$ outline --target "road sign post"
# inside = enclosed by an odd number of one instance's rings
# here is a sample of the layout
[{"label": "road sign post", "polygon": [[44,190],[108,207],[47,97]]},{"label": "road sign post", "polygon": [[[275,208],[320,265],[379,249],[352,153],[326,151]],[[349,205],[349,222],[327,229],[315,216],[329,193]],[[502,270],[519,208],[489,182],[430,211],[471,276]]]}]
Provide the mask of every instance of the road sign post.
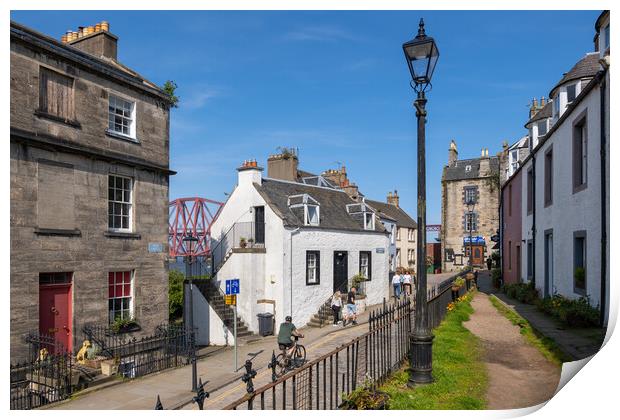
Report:
[{"label": "road sign post", "polygon": [[234,348],[234,371],[236,372],[238,369],[238,355],[237,332],[237,302],[236,295],[238,295],[240,291],[240,285],[239,279],[230,279],[225,281],[225,304],[233,306],[233,326]]}]

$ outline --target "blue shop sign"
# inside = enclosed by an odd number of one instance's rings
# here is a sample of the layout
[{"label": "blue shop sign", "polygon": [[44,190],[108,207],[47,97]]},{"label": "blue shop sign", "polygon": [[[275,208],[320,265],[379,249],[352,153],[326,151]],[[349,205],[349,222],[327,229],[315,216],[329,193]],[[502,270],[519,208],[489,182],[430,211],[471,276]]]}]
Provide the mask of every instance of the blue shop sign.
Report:
[{"label": "blue shop sign", "polygon": [[[485,241],[484,237],[480,236],[475,236],[471,237],[471,244],[474,245],[485,245]],[[470,236],[469,238],[468,236],[463,238],[463,242],[465,245],[469,245],[470,243]]]}]

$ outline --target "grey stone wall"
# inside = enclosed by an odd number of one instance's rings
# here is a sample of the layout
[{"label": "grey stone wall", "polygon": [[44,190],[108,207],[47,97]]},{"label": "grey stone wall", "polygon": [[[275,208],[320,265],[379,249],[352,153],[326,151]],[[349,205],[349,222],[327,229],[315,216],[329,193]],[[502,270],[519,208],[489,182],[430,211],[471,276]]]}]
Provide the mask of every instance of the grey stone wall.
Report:
[{"label": "grey stone wall", "polygon": [[[73,347],[78,350],[82,338],[81,327],[87,323],[108,324],[108,271],[135,270],[133,299],[134,315],[145,334],[152,334],[154,327],[168,319],[168,280],[166,262],[168,251],[168,208],[169,174],[164,171],[141,169],[120,162],[114,163],[98,159],[95,155],[67,153],[51,148],[40,148],[25,144],[12,137],[10,147],[10,349],[12,362],[24,358],[27,348],[21,336],[30,331],[37,331],[39,322],[39,272],[73,272],[72,300],[73,310]],[[59,142],[73,141],[92,149],[116,151],[130,157],[136,157],[166,168],[169,162],[169,112],[167,105],[140,91],[98,76],[81,68],[11,41],[11,127],[52,137]],[[73,179],[67,179],[66,188],[73,188],[75,228],[81,232],[78,236],[51,236],[36,233],[39,207],[47,205],[38,201],[38,163],[40,159],[73,165]],[[39,88],[38,76],[40,64],[75,77],[75,112],[80,128],[36,116]],[[133,223],[135,238],[108,237],[108,176],[111,172],[133,178]],[[137,101],[137,144],[105,135],[108,123],[107,91],[114,91]],[[149,253],[149,243],[163,244],[162,252]]]}]

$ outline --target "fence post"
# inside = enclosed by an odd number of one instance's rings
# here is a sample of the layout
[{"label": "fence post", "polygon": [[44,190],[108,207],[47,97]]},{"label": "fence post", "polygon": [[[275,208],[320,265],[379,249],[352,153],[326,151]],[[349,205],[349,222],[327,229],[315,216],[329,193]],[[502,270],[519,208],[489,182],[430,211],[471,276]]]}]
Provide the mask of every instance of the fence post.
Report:
[{"label": "fence post", "polygon": [[256,371],[252,369],[252,364],[251,360],[246,360],[245,365],[246,372],[241,378],[244,383],[246,383],[246,390],[248,394],[250,394],[254,392],[253,381],[253,379],[256,375]]},{"label": "fence post", "polygon": [[268,366],[272,371],[272,382],[274,382],[277,380],[277,376],[276,371],[277,361],[275,353],[275,349],[272,353],[272,356],[271,361]]},{"label": "fence post", "polygon": [[210,396],[210,394],[204,390],[204,386],[200,377],[199,381],[198,386],[196,393],[197,394],[192,400],[193,402],[198,404],[199,410],[203,410],[204,402],[204,400]]}]

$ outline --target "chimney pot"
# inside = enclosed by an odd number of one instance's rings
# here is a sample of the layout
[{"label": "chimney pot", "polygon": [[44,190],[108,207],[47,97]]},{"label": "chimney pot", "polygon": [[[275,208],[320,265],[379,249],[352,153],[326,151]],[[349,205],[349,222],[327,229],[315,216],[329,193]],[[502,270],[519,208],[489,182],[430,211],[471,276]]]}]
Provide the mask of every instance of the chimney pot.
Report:
[{"label": "chimney pot", "polygon": [[[68,36],[67,40],[70,45],[96,57],[101,58],[103,57],[117,61],[117,47],[118,37],[108,32],[109,26],[106,22],[102,22],[96,25],[92,25],[85,27],[79,27],[77,32],[72,32],[73,36]],[[99,29],[96,28],[99,24]]]}]

